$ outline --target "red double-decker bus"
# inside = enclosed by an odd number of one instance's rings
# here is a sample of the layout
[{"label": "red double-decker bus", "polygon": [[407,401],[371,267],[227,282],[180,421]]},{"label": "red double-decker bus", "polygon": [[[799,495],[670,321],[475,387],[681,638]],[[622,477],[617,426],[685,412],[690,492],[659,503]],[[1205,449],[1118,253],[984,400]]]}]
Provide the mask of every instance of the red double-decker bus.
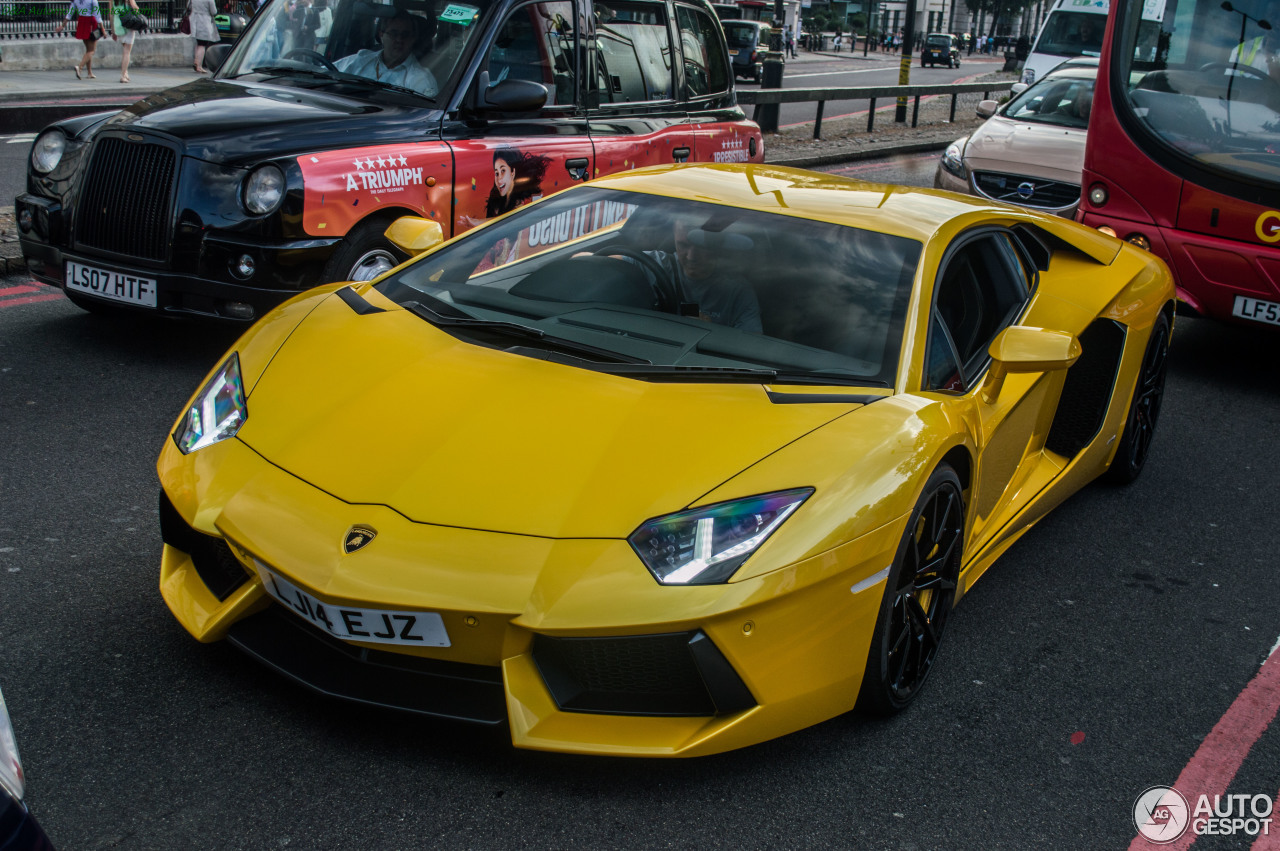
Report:
[{"label": "red double-decker bus", "polygon": [[[1088,136],[1078,220],[1147,247],[1166,261],[1174,272],[1181,307],[1221,320],[1280,326],[1280,30],[1280,0],[1112,0]],[[1140,26],[1144,19],[1160,21],[1160,27]]]}]

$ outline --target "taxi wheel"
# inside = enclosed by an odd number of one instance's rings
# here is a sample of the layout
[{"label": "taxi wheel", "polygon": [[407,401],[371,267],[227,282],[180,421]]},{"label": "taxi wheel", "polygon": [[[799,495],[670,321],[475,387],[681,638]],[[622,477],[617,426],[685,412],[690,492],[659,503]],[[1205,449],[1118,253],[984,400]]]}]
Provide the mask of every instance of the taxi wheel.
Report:
[{"label": "taxi wheel", "polygon": [[917,696],[931,671],[955,597],[963,546],[964,513],[961,481],[952,467],[943,463],[931,474],[913,511],[889,574],[857,703],[858,710],[875,715],[890,715],[903,709]]},{"label": "taxi wheel", "polygon": [[1171,326],[1167,316],[1162,311],[1152,329],[1116,455],[1104,478],[1114,484],[1129,484],[1138,478],[1144,468],[1160,412],[1167,370]]},{"label": "taxi wheel", "polygon": [[385,236],[385,230],[390,224],[389,220],[376,219],[364,221],[351,230],[329,259],[324,271],[324,282],[367,281],[382,274],[407,259]]}]

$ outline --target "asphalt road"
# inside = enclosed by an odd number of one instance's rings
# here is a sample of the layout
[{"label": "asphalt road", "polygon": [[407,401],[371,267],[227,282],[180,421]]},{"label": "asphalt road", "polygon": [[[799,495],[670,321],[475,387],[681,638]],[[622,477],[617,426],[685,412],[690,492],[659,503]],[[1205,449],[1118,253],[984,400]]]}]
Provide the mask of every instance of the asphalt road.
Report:
[{"label": "asphalt road", "polygon": [[[1280,635],[1275,551],[1280,460],[1270,443],[1280,419],[1275,335],[1180,318],[1177,323],[1165,406],[1147,470],[1131,488],[1088,487],[1037,525],[992,568],[954,614],[934,678],[911,710],[886,722],[847,716],[743,751],[692,761],[630,761],[512,751],[503,734],[350,707],[315,697],[222,645],[198,645],[169,615],[159,596],[155,458],[184,401],[235,336],[231,331],[183,323],[110,320],[83,313],[48,290],[14,296],[0,289],[0,677],[27,768],[29,806],[62,849],[771,848],[1125,848],[1135,835],[1130,809],[1144,788],[1175,781],[1254,676]],[[1225,791],[1275,797],[1280,786],[1280,729],[1263,731]],[[1196,849],[1250,848],[1243,838],[1201,837]],[[1239,736],[1228,736],[1217,755],[1246,750]],[[11,276],[0,288],[27,283]]]}]

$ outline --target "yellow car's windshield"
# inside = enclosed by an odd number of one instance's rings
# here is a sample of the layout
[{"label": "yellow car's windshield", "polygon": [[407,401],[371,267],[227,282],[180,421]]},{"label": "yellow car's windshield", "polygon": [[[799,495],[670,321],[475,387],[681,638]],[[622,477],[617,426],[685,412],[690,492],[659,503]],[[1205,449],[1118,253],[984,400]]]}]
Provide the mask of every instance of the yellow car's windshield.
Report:
[{"label": "yellow car's windshield", "polygon": [[629,371],[647,378],[683,380],[693,372],[708,380],[775,380],[782,382],[890,385],[899,359],[904,315],[922,246],[911,239],[825,222],[661,196],[585,187],[524,208],[424,258],[378,285],[379,291],[448,331],[490,346],[506,336],[526,346],[535,339],[583,361],[585,367],[623,372],[609,363],[630,363]]}]

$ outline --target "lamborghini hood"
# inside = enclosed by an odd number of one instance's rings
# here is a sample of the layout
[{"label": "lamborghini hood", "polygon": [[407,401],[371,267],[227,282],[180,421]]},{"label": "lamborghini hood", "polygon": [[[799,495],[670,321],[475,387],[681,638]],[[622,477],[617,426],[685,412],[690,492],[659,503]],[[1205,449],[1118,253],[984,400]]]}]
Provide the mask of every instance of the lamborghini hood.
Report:
[{"label": "lamborghini hood", "polygon": [[[684,508],[768,454],[859,406],[852,401],[776,405],[761,386],[748,384],[663,384],[607,375],[461,342],[403,309],[358,316],[332,295],[295,331],[248,394],[248,418],[238,437],[269,462],[348,503],[386,505],[416,522],[552,538],[621,538],[644,520]],[[786,481],[778,488],[806,486],[808,481]]]}]

